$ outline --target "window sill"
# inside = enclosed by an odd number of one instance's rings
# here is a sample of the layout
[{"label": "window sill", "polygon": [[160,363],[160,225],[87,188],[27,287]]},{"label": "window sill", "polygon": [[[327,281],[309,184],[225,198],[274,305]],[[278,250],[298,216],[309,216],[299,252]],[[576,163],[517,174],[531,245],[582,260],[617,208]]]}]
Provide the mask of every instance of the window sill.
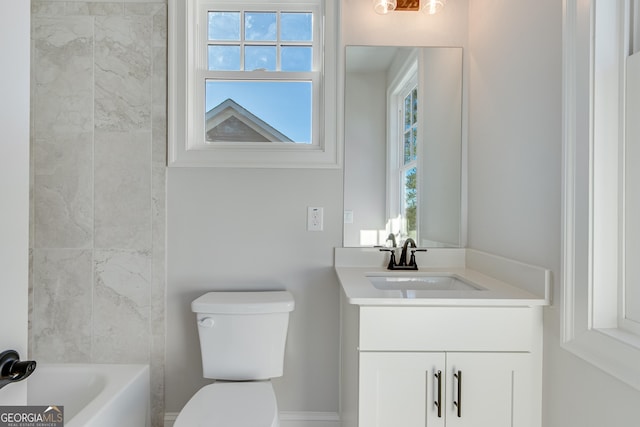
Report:
[{"label": "window sill", "polygon": [[169,167],[249,167],[272,168],[340,168],[341,160],[336,145],[329,150],[323,149],[317,146],[277,147],[272,146],[268,148],[248,144],[244,147],[234,147],[215,144],[202,148],[186,149],[182,144],[178,146],[170,146]]},{"label": "window sill", "polygon": [[640,366],[638,362],[640,358],[640,337],[618,329],[591,329],[578,334],[570,340],[561,345],[567,350],[637,390],[640,390]]}]

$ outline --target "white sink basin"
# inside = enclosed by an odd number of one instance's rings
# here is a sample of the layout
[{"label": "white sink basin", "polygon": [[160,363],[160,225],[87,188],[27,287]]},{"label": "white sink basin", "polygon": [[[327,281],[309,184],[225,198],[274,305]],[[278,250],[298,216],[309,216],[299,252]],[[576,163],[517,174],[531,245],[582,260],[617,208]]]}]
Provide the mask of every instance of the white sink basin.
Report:
[{"label": "white sink basin", "polygon": [[480,286],[469,282],[452,273],[441,273],[439,274],[417,275],[408,276],[404,275],[370,275],[366,277],[376,289],[385,290],[395,290],[401,291],[403,298],[418,298],[423,295],[428,297],[428,293],[434,291],[480,291],[485,289]]}]

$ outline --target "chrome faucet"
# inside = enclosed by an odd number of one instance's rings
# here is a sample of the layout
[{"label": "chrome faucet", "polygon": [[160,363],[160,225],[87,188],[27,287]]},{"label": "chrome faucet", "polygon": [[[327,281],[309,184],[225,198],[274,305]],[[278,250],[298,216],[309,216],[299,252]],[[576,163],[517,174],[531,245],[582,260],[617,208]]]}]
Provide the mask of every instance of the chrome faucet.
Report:
[{"label": "chrome faucet", "polygon": [[[418,249],[415,241],[411,238],[407,238],[404,243],[401,253],[399,262],[396,264],[395,253],[395,248],[382,248],[380,251],[390,252],[390,259],[387,268],[389,270],[418,270],[418,268],[415,257],[415,252],[426,252],[428,249]],[[411,252],[410,259],[407,264],[407,253],[408,249]]]}]

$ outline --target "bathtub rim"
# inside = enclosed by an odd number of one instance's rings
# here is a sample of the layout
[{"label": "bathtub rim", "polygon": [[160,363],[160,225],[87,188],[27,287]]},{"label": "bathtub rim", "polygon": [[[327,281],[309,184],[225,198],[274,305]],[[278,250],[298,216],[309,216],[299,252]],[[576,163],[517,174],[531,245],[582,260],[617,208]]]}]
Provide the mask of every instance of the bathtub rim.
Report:
[{"label": "bathtub rim", "polygon": [[[34,373],[51,370],[62,371],[83,371],[106,377],[105,386],[100,392],[71,418],[67,419],[65,414],[64,427],[81,427],[94,420],[107,410],[110,404],[119,397],[119,392],[131,386],[138,381],[145,381],[148,390],[150,390],[150,369],[148,364],[125,364],[61,363],[38,363]],[[150,413],[150,396],[145,396],[148,417]],[[29,384],[27,379],[27,399],[29,399]],[[55,404],[57,402],[49,402]]]}]

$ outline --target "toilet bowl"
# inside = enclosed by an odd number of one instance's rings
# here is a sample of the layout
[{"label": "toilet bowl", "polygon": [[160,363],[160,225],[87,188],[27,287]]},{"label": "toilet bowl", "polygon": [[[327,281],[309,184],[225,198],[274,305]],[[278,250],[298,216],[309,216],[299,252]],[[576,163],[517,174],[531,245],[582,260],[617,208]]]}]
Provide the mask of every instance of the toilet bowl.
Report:
[{"label": "toilet bowl", "polygon": [[173,427],[279,427],[277,402],[270,378],[282,376],[286,338],[289,316],[294,307],[293,295],[285,291],[266,291],[262,292],[210,292],[192,302],[192,311],[196,312],[202,358],[203,376],[217,381],[200,389],[189,400],[176,419]]},{"label": "toilet bowl", "polygon": [[174,427],[197,427],[201,426],[214,427],[279,427],[278,413],[276,400],[270,380],[261,382],[237,382],[229,383],[225,382],[210,384],[200,389],[189,401],[182,410],[174,423]]}]

